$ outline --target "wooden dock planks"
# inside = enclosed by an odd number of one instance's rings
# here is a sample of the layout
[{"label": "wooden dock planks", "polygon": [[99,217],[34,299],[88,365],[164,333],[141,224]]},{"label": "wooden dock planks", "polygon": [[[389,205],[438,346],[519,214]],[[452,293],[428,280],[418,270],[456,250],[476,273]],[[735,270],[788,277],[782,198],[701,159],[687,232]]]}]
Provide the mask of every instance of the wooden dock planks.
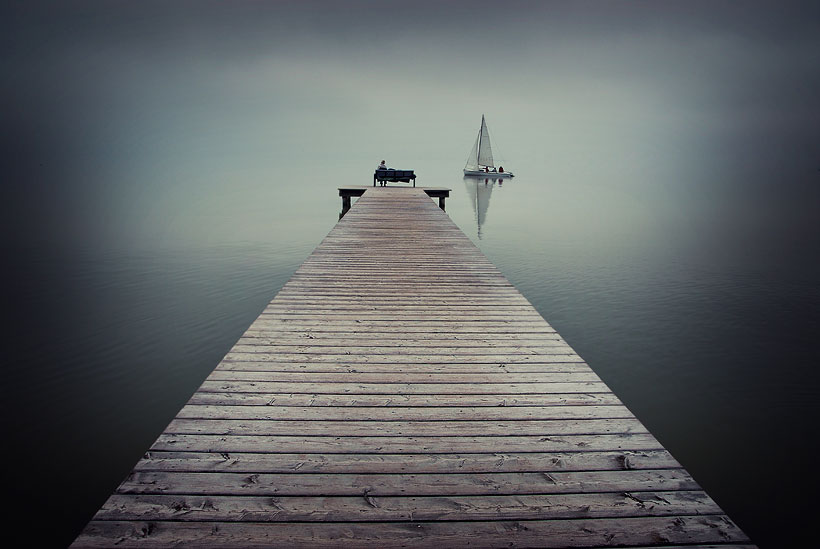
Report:
[{"label": "wooden dock planks", "polygon": [[749,540],[497,269],[420,189],[378,187],[368,190],[321,243],[235,345],[75,541],[75,547],[238,546],[469,547],[751,547]]}]

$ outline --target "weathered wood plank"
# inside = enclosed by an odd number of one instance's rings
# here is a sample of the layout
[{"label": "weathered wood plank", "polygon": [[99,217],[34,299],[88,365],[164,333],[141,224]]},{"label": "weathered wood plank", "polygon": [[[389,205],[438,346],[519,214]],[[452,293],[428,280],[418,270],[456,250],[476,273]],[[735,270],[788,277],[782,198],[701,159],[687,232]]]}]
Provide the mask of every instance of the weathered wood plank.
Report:
[{"label": "weathered wood plank", "polygon": [[207,379],[198,390],[204,392],[216,392],[275,393],[356,394],[379,394],[400,395],[423,394],[455,394],[474,395],[572,393],[610,392],[603,382],[579,382],[515,383],[426,383],[422,384],[380,383],[296,383],[249,381],[224,381]]},{"label": "weathered wood plank", "polygon": [[561,493],[595,493],[635,491],[699,490],[697,483],[682,469],[666,470],[640,470],[527,473],[363,474],[286,473],[256,473],[252,474],[220,472],[189,473],[185,472],[132,472],[116,491],[120,494],[254,495],[259,496],[285,495],[300,496],[394,496],[554,494]]},{"label": "weathered wood plank", "polygon": [[94,520],[155,520],[265,522],[404,521],[527,520],[662,516],[686,514],[697,504],[702,515],[722,514],[720,509],[704,491],[642,492],[613,493],[488,496],[419,496],[397,497],[372,495],[362,496],[320,496],[314,497],[292,496],[259,497],[255,496],[135,495],[114,494],[95,515]]},{"label": "weathered wood plank", "polygon": [[502,407],[327,407],[293,406],[216,406],[188,404],[177,413],[177,419],[233,419],[284,420],[310,421],[325,419],[332,419],[344,421],[451,421],[456,420],[479,421],[550,420],[621,419],[634,419],[633,414],[624,406],[617,405],[601,406],[592,405],[582,406],[571,405],[509,408]]},{"label": "weathered wood plank", "polygon": [[191,397],[188,404],[199,404],[257,406],[365,407],[441,407],[446,406],[465,407],[498,407],[512,409],[516,407],[569,405],[573,406],[594,405],[620,405],[620,401],[613,393],[570,393],[534,394],[457,395],[359,394],[336,394],[263,392],[259,393],[225,392],[218,391],[210,392],[200,390]]},{"label": "weathered wood plank", "polygon": [[394,374],[408,373],[413,374],[485,374],[502,373],[506,374],[519,373],[531,374],[540,373],[588,373],[590,368],[583,362],[537,362],[521,364],[491,363],[387,363],[378,362],[356,363],[294,362],[224,361],[217,366],[216,371],[266,372],[349,373],[362,372],[371,374],[375,373]]},{"label": "weathered wood plank", "polygon": [[350,522],[296,523],[281,523],[270,525],[264,523],[139,521],[92,521],[75,543],[75,547],[109,547],[114,539],[119,547],[166,547],[174,545],[209,547],[239,546],[251,548],[284,545],[291,547],[412,547],[427,548],[432,546],[453,547],[496,547],[501,546],[553,548],[651,545],[660,542],[666,545],[678,543],[743,542],[749,541],[741,530],[725,515],[556,520],[464,522],[449,521],[427,522],[381,522],[376,529],[371,524]]},{"label": "weathered wood plank", "polygon": [[424,323],[457,321],[462,322],[474,322],[495,323],[502,322],[506,324],[533,322],[542,325],[537,314],[482,314],[478,312],[455,314],[433,314],[415,311],[371,312],[352,313],[342,312],[316,312],[294,313],[267,312],[263,311],[260,316],[260,320],[266,322],[276,321],[291,322],[313,321],[328,322],[338,320],[344,322],[389,322],[394,323],[401,322],[405,323],[420,322]]},{"label": "weathered wood plank", "polygon": [[[379,384],[392,383],[435,384],[490,384],[505,381],[511,374],[496,366],[491,371],[476,373],[411,373],[400,371],[388,373],[375,373],[353,369],[343,372],[267,371],[251,371],[216,369],[208,379],[215,381],[263,381],[267,383],[356,383]],[[594,382],[600,379],[590,371],[575,372],[543,373],[515,373],[516,379],[519,383],[539,383]]]},{"label": "weathered wood plank", "polygon": [[359,328],[374,331],[392,331],[396,329],[428,329],[437,328],[443,332],[456,333],[460,330],[481,328],[486,333],[525,333],[519,330],[539,330],[535,333],[555,333],[547,324],[534,318],[513,319],[507,318],[489,318],[483,317],[467,318],[460,315],[455,318],[434,318],[418,315],[414,318],[396,318],[388,315],[375,319],[336,318],[331,324],[327,315],[313,315],[313,318],[302,318],[295,316],[260,315],[253,327],[257,329],[286,328],[320,326],[339,329]]},{"label": "weathered wood plank", "polygon": [[239,452],[318,453],[322,454],[341,453],[430,454],[532,452],[606,451],[632,451],[663,450],[660,444],[651,434],[601,434],[595,435],[456,437],[351,437],[325,436],[258,436],[175,434],[163,433],[152,446],[152,450],[217,452],[222,453]]},{"label": "weathered wood plank", "polygon": [[276,305],[295,307],[299,305],[305,305],[328,306],[332,305],[351,306],[364,306],[369,305],[378,306],[401,305],[411,305],[431,307],[446,307],[453,306],[457,307],[478,306],[531,306],[529,302],[520,294],[499,298],[491,296],[477,296],[456,298],[438,297],[433,296],[423,297],[410,295],[398,296],[382,296],[374,295],[362,290],[356,294],[346,295],[333,294],[325,295],[311,295],[296,293],[279,293],[270,303]]},{"label": "weathered wood plank", "polygon": [[364,344],[363,339],[367,339],[368,346],[372,349],[383,347],[397,347],[401,348],[422,347],[430,349],[443,347],[450,348],[468,347],[487,350],[505,347],[527,348],[532,347],[540,348],[563,347],[568,345],[556,334],[545,334],[528,338],[524,335],[508,334],[498,334],[491,338],[474,335],[468,336],[438,333],[423,337],[415,337],[395,333],[380,333],[340,335],[331,333],[318,332],[301,334],[281,334],[275,338],[267,336],[243,335],[232,349],[238,352],[255,351],[265,347],[274,347],[281,348],[290,346],[331,347],[340,347]]},{"label": "weathered wood plank", "polygon": [[134,471],[154,471],[272,473],[312,472],[331,473],[447,473],[542,472],[569,471],[667,469],[681,468],[679,464],[666,450],[622,451],[514,453],[507,451],[497,453],[423,454],[304,454],[237,452],[233,453],[168,451],[151,450],[137,464]]},{"label": "weathered wood plank", "polygon": [[419,364],[435,363],[440,364],[454,363],[459,364],[539,364],[583,363],[583,359],[575,354],[515,354],[511,353],[501,354],[455,354],[451,355],[395,354],[315,354],[281,353],[276,354],[260,353],[228,353],[222,361],[227,362],[281,362],[370,364],[368,363]]},{"label": "weathered wood plank", "polygon": [[353,310],[370,307],[383,310],[394,307],[403,309],[425,311],[437,309],[439,313],[451,310],[490,311],[493,307],[520,312],[531,306],[521,294],[508,291],[488,293],[483,292],[470,293],[451,288],[427,288],[426,293],[399,292],[387,293],[375,286],[360,284],[349,284],[347,288],[328,291],[320,284],[306,292],[301,289],[284,287],[266,307],[274,310],[286,308],[297,309],[304,305],[311,306],[307,311],[316,310],[337,306],[343,309]]},{"label": "weathered wood plank", "polygon": [[535,322],[520,323],[454,322],[421,322],[413,323],[391,322],[371,322],[365,321],[341,323],[341,322],[328,323],[320,321],[306,321],[258,320],[249,328],[248,333],[255,334],[268,334],[294,332],[309,333],[364,333],[372,336],[375,333],[423,334],[434,333],[461,334],[556,334],[555,330],[546,324]]},{"label": "weathered wood plank", "polygon": [[387,354],[391,355],[402,354],[417,354],[422,351],[431,358],[437,355],[469,355],[506,354],[512,353],[539,356],[564,355],[577,355],[568,345],[556,343],[551,345],[497,345],[492,347],[485,345],[468,345],[464,342],[460,345],[451,346],[447,344],[442,346],[428,343],[426,347],[420,345],[407,347],[402,345],[390,345],[383,341],[381,345],[365,346],[355,345],[351,342],[347,345],[321,345],[307,344],[303,342],[293,345],[260,344],[244,345],[235,345],[231,351],[232,355],[253,354],[328,354],[332,355],[345,354],[366,354],[370,355]]},{"label": "weathered wood plank", "polygon": [[477,354],[419,354],[417,350],[410,353],[383,353],[355,354],[354,352],[334,354],[329,353],[247,353],[229,352],[222,361],[229,362],[298,362],[365,363],[375,362],[382,363],[458,363],[462,364],[471,363],[499,363],[510,364],[533,363],[579,363],[584,361],[576,353],[548,353],[539,354],[523,352],[519,353]]},{"label": "weathered wood plank", "polygon": [[637,419],[597,419],[492,421],[470,420],[435,421],[421,420],[414,421],[352,420],[318,420],[306,421],[259,419],[187,419],[178,417],[172,421],[164,433],[176,434],[242,435],[255,436],[282,435],[351,437],[355,436],[382,437],[446,437],[461,436],[572,435],[646,433],[646,429]]}]

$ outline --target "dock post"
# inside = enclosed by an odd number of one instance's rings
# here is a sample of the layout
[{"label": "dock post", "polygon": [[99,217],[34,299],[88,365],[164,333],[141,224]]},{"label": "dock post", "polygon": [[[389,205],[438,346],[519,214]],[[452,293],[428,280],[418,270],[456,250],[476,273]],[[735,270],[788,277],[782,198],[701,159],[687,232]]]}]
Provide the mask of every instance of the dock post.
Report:
[{"label": "dock post", "polygon": [[339,195],[342,199],[342,210],[339,215],[339,220],[351,209],[351,197],[357,197],[362,196],[367,187],[344,187],[339,189]]},{"label": "dock post", "polygon": [[[339,220],[351,209],[351,197],[358,197],[362,196],[368,187],[364,186],[352,186],[348,187],[338,187],[339,195],[342,199],[342,210],[339,215]],[[445,200],[449,195],[451,189],[440,187],[428,187],[422,188],[427,196],[434,199],[439,198],[438,204],[441,210],[445,210]]]}]

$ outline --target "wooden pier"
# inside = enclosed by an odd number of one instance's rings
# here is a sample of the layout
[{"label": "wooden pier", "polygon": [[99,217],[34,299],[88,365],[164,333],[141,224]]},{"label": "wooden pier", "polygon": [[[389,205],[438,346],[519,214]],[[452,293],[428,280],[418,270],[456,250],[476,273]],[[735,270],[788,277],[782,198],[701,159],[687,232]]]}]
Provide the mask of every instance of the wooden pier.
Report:
[{"label": "wooden pier", "polygon": [[75,546],[342,547],[752,547],[745,535],[421,188],[370,187],[314,251],[220,363],[75,541]]}]

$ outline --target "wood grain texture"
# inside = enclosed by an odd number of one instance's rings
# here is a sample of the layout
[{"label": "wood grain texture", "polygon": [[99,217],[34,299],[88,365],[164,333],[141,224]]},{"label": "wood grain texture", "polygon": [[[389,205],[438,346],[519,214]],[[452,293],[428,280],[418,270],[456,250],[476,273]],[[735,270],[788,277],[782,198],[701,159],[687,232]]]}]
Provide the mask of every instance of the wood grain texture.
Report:
[{"label": "wood grain texture", "polygon": [[75,547],[501,547],[753,547],[744,534],[520,293],[420,188],[370,187],[313,252],[208,377],[78,537]]},{"label": "wood grain texture", "polygon": [[713,544],[722,542],[732,547],[748,541],[742,531],[725,515],[709,515],[693,516],[680,515],[627,518],[606,518],[511,521],[410,521],[370,523],[344,522],[304,522],[282,523],[135,521],[92,521],[74,545],[81,547],[149,547],[305,547],[359,547],[374,548],[397,547],[427,548],[437,546],[450,548],[467,547],[489,548],[502,546],[509,547],[574,548],[647,546],[661,544],[665,547],[676,544]]}]

